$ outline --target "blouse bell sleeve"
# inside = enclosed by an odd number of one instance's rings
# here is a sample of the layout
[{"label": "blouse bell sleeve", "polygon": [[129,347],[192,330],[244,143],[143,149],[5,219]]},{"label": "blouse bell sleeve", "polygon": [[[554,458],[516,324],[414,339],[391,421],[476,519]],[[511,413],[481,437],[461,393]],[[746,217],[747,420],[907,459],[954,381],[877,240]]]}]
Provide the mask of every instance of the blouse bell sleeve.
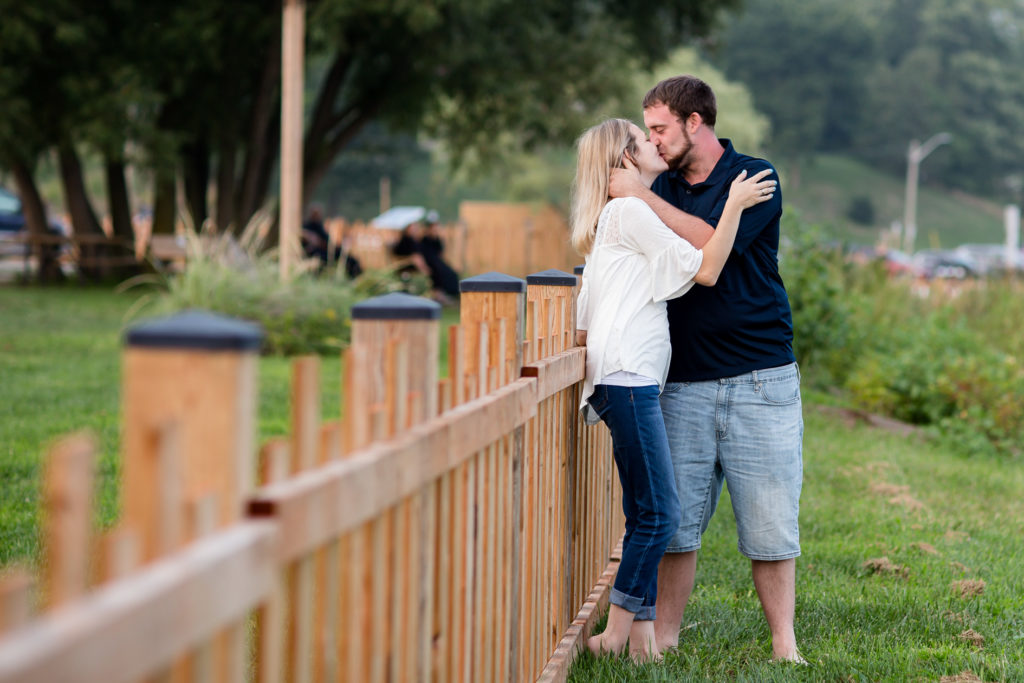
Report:
[{"label": "blouse bell sleeve", "polygon": [[674,233],[661,221],[650,207],[640,199],[631,198],[623,208],[622,221],[623,240],[632,247],[646,256],[649,262],[653,301],[664,301],[682,296],[694,285],[693,279],[699,270],[703,260],[703,253],[688,242]]}]

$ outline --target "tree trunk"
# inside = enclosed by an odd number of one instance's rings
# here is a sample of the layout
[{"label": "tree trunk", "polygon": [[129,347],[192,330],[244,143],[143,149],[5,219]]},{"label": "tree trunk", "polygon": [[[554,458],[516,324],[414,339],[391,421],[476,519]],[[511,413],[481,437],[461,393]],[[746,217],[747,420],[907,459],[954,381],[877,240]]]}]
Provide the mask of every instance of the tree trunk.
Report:
[{"label": "tree trunk", "polygon": [[111,255],[111,250],[101,243],[84,241],[91,239],[98,239],[105,236],[88,196],[85,186],[81,163],[76,150],[70,140],[63,140],[58,147],[59,166],[65,203],[70,214],[74,237],[86,239],[78,242],[78,270],[81,277],[88,280],[103,280],[113,276],[113,267],[106,259]]},{"label": "tree trunk", "polygon": [[269,176],[277,157],[276,143],[279,136],[275,122],[279,121],[279,86],[281,67],[281,51],[280,33],[278,30],[271,41],[253,107],[249,127],[246,154],[235,212],[235,232],[241,233],[249,220],[264,202],[269,181]]},{"label": "tree trunk", "polygon": [[[42,237],[48,234],[48,225],[44,204],[35,182],[30,166],[21,159],[15,159],[10,165],[21,202],[23,214],[25,218],[27,231],[33,237]],[[40,242],[34,242],[25,248],[31,248],[38,264],[36,278],[41,285],[62,281],[64,277],[57,259],[59,245],[50,245]]]},{"label": "tree trunk", "polygon": [[175,206],[176,196],[176,185],[174,173],[157,170],[154,179],[154,193],[152,227],[151,234],[160,234],[171,235],[175,234],[176,210]]},{"label": "tree trunk", "polygon": [[236,190],[235,180],[237,144],[233,138],[222,142],[218,155],[215,219],[218,232],[230,230],[235,233],[236,216],[234,199]]},{"label": "tree trunk", "polygon": [[108,158],[105,164],[108,200],[114,237],[124,240],[128,243],[134,244],[135,236],[132,222],[130,201],[126,178],[124,161],[120,159],[114,160]]},{"label": "tree trunk", "polygon": [[207,193],[210,177],[210,167],[209,148],[206,140],[199,140],[194,143],[185,145],[182,151],[184,166],[183,170],[185,199],[196,232],[201,231],[208,215],[207,206]]}]

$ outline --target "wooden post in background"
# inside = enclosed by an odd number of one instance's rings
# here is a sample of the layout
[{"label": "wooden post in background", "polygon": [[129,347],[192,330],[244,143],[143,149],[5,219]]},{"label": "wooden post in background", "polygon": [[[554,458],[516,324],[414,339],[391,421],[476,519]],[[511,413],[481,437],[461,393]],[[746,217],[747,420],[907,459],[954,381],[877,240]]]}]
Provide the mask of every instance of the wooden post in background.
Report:
[{"label": "wooden post in background", "polygon": [[304,68],[305,0],[284,0],[282,22],[281,154],[280,165],[279,254],[280,275],[282,280],[286,280],[301,254],[300,239],[302,216],[302,203]]},{"label": "wooden post in background", "polygon": [[[435,601],[436,491],[428,485],[384,514],[381,523],[372,523],[369,531],[370,589],[381,609],[371,609],[369,634],[369,680],[377,679],[384,669],[392,680],[430,681]],[[380,438],[388,438],[438,414],[439,303],[398,292],[362,301],[352,307],[352,345],[361,362],[347,366],[351,386],[359,388],[359,395],[347,397],[349,407],[358,402],[363,407],[353,413],[353,418],[373,421]]]},{"label": "wooden post in background", "polygon": [[[241,519],[245,500],[253,488],[254,448],[257,389],[257,354],[264,336],[257,325],[194,310],[137,325],[126,333],[123,363],[123,407],[122,522],[139,535],[141,560],[146,563],[157,558],[160,544],[164,493],[170,490],[181,497],[186,507],[216,494],[216,526],[225,526]],[[169,482],[166,463],[161,465],[161,436],[167,433],[169,424],[175,424],[181,459],[175,468],[182,480]]]}]

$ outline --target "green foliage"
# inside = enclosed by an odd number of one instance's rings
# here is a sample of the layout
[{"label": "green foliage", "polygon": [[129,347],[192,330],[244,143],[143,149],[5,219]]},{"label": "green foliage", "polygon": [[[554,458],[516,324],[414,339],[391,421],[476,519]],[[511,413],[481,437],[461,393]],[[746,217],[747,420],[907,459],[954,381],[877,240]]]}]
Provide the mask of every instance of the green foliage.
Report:
[{"label": "green foliage", "polygon": [[922,180],[1005,200],[1021,201],[1020,189],[1006,180],[1019,172],[1024,140],[1008,132],[1024,127],[1024,81],[1018,76],[1024,60],[1024,5],[1014,0],[873,0],[853,4],[836,0],[750,0],[743,15],[726,29],[713,54],[729,76],[749,86],[757,106],[771,118],[773,133],[771,143],[774,152],[794,160],[821,151],[845,153],[894,173],[904,171],[909,141],[922,141],[943,130],[953,134],[953,141],[922,166]]},{"label": "green foliage", "polygon": [[865,226],[870,226],[874,224],[876,215],[874,205],[870,197],[863,195],[856,195],[850,202],[846,211],[846,216],[855,223]]},{"label": "green foliage", "polygon": [[794,352],[799,363],[815,368],[819,382],[841,385],[851,368],[851,358],[845,351],[848,347],[856,345],[856,331],[852,324],[852,303],[844,289],[847,267],[841,251],[824,242],[820,227],[803,224],[791,209],[787,209],[783,231],[787,238],[780,260],[780,269],[789,297],[792,312],[794,332]]},{"label": "green foliage", "polygon": [[995,453],[1019,457],[1024,436],[1024,371],[1018,362],[1024,346],[1015,327],[1024,317],[1019,285],[1011,281],[968,282],[967,291],[949,297],[942,282],[920,285],[888,276],[882,262],[856,263],[842,249],[822,243],[820,228],[804,224],[789,210],[784,231],[788,239],[779,262],[791,303],[794,325],[794,349],[808,386],[844,394],[858,408],[924,426],[964,454]]}]

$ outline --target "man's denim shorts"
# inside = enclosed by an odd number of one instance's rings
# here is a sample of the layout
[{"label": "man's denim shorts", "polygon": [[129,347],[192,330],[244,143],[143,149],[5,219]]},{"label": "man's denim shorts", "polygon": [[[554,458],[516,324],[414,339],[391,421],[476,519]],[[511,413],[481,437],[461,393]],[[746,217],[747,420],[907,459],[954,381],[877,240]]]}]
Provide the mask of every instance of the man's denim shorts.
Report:
[{"label": "man's denim shorts", "polygon": [[666,384],[660,400],[669,440],[682,516],[681,526],[665,552],[689,552],[701,547],[701,537],[717,507],[723,481],[727,484],[737,525],[739,551],[752,560],[779,561],[800,555],[798,516],[802,477],[802,445],[803,427],[799,369],[795,363],[718,380]]}]

